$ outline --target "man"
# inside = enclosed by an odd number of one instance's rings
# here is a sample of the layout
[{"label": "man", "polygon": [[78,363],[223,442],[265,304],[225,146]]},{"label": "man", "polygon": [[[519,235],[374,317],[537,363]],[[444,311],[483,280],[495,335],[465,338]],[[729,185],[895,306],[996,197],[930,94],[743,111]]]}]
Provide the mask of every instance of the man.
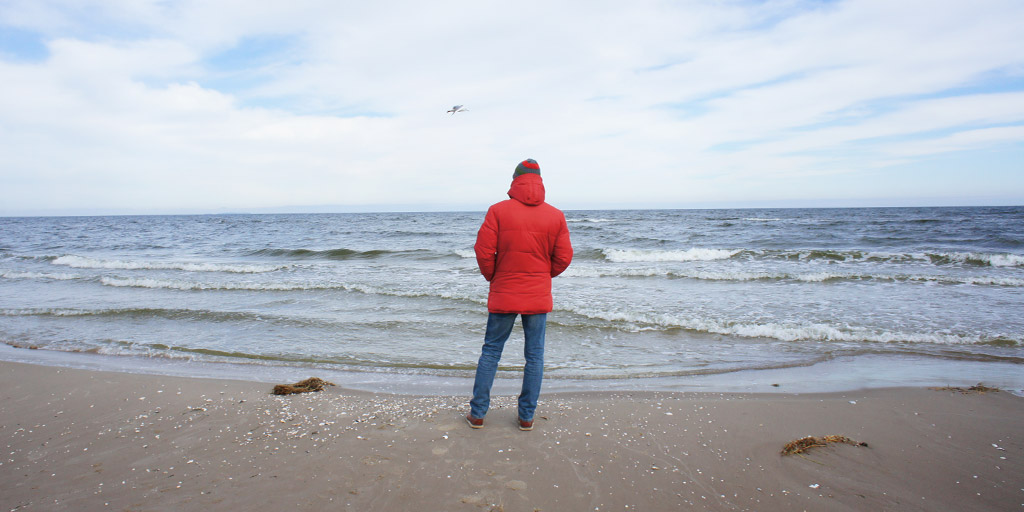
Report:
[{"label": "man", "polygon": [[526,361],[521,392],[518,402],[519,430],[533,430],[533,420],[542,381],[546,315],[552,308],[551,280],[569,267],[573,254],[569,233],[563,212],[545,202],[545,191],[537,162],[530,158],[518,164],[514,172],[508,199],[491,206],[478,233],[475,249],[479,269],[490,285],[488,299],[488,319],[484,342],[476,373],[470,412],[466,419],[472,428],[481,428],[490,403],[490,393],[504,345],[512,330],[517,315],[521,315],[525,339],[524,355]]}]

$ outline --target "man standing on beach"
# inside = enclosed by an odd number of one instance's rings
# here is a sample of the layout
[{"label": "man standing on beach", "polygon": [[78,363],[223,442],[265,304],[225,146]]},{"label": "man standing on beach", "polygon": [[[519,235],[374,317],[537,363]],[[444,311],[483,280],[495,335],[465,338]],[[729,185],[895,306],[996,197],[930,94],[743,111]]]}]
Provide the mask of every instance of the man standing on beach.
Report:
[{"label": "man standing on beach", "polygon": [[476,240],[475,252],[480,272],[490,284],[488,299],[488,318],[484,343],[476,372],[471,409],[467,419],[472,428],[481,428],[490,403],[490,393],[504,345],[511,333],[517,315],[521,315],[525,339],[525,363],[522,389],[518,401],[519,430],[532,430],[534,414],[542,383],[546,316],[553,308],[551,280],[569,266],[573,253],[564,213],[545,202],[545,192],[538,163],[528,158],[517,165],[507,200],[494,204],[489,208]]}]

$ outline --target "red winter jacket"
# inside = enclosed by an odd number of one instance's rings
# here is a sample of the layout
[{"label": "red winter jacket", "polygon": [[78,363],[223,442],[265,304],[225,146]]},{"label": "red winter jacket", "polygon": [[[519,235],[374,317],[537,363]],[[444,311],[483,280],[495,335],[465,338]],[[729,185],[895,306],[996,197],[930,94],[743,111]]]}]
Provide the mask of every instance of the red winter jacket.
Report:
[{"label": "red winter jacket", "polygon": [[494,313],[540,314],[552,311],[551,279],[564,271],[570,264],[573,254],[565,217],[561,211],[545,202],[545,191],[540,174],[527,173],[515,178],[508,193],[510,199],[492,205],[488,210],[474,246],[479,269],[490,284],[488,311]]}]

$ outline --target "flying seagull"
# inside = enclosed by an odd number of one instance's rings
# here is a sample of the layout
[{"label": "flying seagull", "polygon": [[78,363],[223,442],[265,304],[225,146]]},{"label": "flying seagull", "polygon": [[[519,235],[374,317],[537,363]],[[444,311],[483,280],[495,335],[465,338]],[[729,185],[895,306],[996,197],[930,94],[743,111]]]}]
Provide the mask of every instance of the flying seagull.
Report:
[{"label": "flying seagull", "polygon": [[469,110],[462,105],[455,105],[450,109],[446,112],[452,114],[450,115],[454,115],[454,113],[467,111]]}]

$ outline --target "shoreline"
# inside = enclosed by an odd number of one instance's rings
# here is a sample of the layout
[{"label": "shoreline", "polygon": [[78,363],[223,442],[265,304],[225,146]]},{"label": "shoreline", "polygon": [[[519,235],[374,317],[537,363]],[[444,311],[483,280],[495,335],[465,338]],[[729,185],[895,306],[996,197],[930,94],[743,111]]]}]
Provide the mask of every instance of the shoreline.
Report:
[{"label": "shoreline", "polygon": [[[545,376],[543,394],[595,391],[723,392],[736,393],[801,393],[840,392],[882,388],[968,386],[982,383],[1024,397],[1024,373],[1018,363],[946,359],[932,357],[891,355],[862,355],[854,357],[841,357],[812,364],[779,368],[738,370],[729,372],[663,377],[576,379]],[[192,378],[217,378],[266,383],[294,382],[315,375],[352,390],[403,395],[468,395],[472,386],[472,377],[443,376],[382,371],[365,371],[266,364],[245,364],[226,362],[210,362],[153,357],[113,355],[23,348],[0,343],[0,361],[79,369]],[[494,386],[496,393],[519,392],[521,373],[508,377],[499,373]]]},{"label": "shoreline", "polygon": [[[1024,399],[1004,392],[973,394],[923,388],[883,388],[831,393],[738,393],[631,391],[568,392],[542,395],[534,432],[515,429],[515,394],[496,394],[484,430],[471,430],[463,420],[469,397],[375,393],[331,387],[320,393],[274,396],[269,385],[255,381],[137,374],[4,362],[0,362],[0,435],[8,446],[0,467],[0,499],[8,510],[232,510],[273,508],[375,510],[679,510],[1011,510],[1024,502],[1018,476],[1024,473]],[[780,456],[784,444],[803,436],[843,435],[869,446],[830,445],[796,456]]]}]

